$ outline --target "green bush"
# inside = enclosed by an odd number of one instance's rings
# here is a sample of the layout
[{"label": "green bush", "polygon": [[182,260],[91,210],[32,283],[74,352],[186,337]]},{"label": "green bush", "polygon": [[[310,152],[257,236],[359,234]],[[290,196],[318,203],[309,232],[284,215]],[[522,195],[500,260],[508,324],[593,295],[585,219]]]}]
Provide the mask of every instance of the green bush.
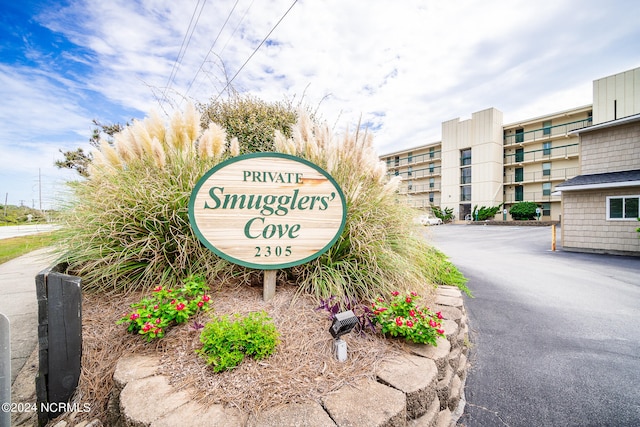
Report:
[{"label": "green bush", "polygon": [[245,356],[252,357],[258,361],[272,355],[279,342],[279,335],[274,325],[265,312],[254,312],[241,319],[239,315],[234,315],[235,321],[230,320],[228,316],[223,316],[206,324],[200,337],[203,347],[195,351],[212,367],[215,373],[234,368],[242,362]]},{"label": "green bush", "polygon": [[519,202],[510,207],[509,213],[514,220],[532,220],[536,219],[536,208],[539,206],[533,202]]},{"label": "green bush", "polygon": [[446,208],[443,210],[438,206],[431,205],[431,210],[436,217],[442,219],[443,223],[447,223],[452,221],[454,216],[453,213],[453,208]]},{"label": "green bush", "polygon": [[483,221],[493,219],[500,209],[501,209],[502,205],[501,203],[500,205],[492,207],[487,207],[483,206],[478,209],[477,205],[474,206],[472,213],[472,217],[474,221]]}]

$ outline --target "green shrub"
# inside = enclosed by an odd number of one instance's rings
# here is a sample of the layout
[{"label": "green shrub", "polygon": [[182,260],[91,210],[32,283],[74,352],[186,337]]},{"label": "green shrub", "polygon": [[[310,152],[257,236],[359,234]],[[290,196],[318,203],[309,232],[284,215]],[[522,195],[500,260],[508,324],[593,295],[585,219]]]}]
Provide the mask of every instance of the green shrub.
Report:
[{"label": "green shrub", "polygon": [[431,210],[436,217],[442,219],[443,223],[447,223],[452,221],[454,216],[453,212],[453,208],[445,208],[443,211],[439,206],[431,205]]},{"label": "green shrub", "polygon": [[483,206],[478,209],[478,205],[475,205],[472,212],[472,216],[473,220],[478,221],[483,221],[493,219],[500,209],[501,209],[502,205],[502,204],[492,207],[487,207]]},{"label": "green shrub", "polygon": [[519,202],[510,207],[509,213],[514,220],[531,220],[536,219],[536,212],[537,204],[533,202]]},{"label": "green shrub", "polygon": [[223,316],[206,324],[200,337],[203,347],[195,351],[205,360],[207,364],[212,366],[214,372],[219,372],[233,368],[240,364],[245,356],[252,357],[258,361],[272,355],[279,342],[279,335],[272,321],[265,312],[254,312],[241,319],[239,315],[234,316],[234,320],[230,320],[228,316]]}]

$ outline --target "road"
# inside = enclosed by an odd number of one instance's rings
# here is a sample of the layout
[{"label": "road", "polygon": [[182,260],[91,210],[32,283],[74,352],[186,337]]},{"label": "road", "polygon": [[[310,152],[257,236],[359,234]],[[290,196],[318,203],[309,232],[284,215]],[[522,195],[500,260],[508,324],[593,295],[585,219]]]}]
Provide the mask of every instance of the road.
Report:
[{"label": "road", "polygon": [[31,225],[5,226],[0,227],[0,240],[8,238],[23,236],[28,235],[41,233],[51,231],[59,228],[59,226],[55,224],[35,224]]},{"label": "road", "polygon": [[471,366],[465,389],[467,404],[458,425],[470,426],[640,426],[640,280],[640,258],[551,251],[551,227],[508,227],[465,225],[447,225],[426,228],[425,234],[433,244],[447,254],[466,276],[475,298],[466,298],[465,303],[469,317],[473,347],[470,353]]}]

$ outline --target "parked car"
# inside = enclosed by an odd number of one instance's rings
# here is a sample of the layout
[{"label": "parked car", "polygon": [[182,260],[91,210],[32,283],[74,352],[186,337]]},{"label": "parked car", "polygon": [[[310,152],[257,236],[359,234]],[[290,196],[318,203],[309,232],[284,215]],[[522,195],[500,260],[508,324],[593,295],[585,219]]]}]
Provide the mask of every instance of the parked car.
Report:
[{"label": "parked car", "polygon": [[425,226],[438,225],[443,224],[443,221],[439,218],[428,215],[420,215],[417,219],[416,223],[417,222]]}]

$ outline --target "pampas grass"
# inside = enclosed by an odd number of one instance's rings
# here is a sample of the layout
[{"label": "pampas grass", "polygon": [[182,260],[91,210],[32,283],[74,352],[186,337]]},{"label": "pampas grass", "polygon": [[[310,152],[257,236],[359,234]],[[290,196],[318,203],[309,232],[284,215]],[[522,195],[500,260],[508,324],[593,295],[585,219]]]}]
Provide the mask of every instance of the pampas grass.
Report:
[{"label": "pampas grass", "polygon": [[[168,124],[163,124],[156,113],[141,121],[136,121],[114,137],[114,147],[104,142],[95,154],[89,178],[74,185],[75,198],[64,216],[65,240],[60,249],[60,261],[69,264],[70,271],[82,277],[85,289],[105,291],[118,291],[155,286],[160,283],[174,286],[190,273],[203,274],[212,279],[220,274],[249,277],[250,271],[222,260],[202,245],[191,230],[188,217],[189,196],[198,179],[216,164],[243,151],[237,136],[230,139],[222,126],[210,122],[202,132],[200,113],[191,105],[184,113],[176,112]],[[287,138],[280,131],[271,136],[275,150],[304,158],[324,168],[342,188],[346,198],[348,211],[345,229],[335,245],[315,260],[290,269],[286,274],[297,282],[300,293],[310,294],[319,299],[335,296],[344,301],[351,299],[366,301],[395,290],[409,290],[427,293],[446,276],[453,285],[464,285],[464,278],[442,272],[446,259],[427,243],[412,221],[417,214],[398,193],[399,177],[387,178],[386,167],[376,155],[371,134],[366,132],[346,132],[340,136],[333,135],[326,124],[316,123],[303,111],[298,111],[298,120]]]}]

